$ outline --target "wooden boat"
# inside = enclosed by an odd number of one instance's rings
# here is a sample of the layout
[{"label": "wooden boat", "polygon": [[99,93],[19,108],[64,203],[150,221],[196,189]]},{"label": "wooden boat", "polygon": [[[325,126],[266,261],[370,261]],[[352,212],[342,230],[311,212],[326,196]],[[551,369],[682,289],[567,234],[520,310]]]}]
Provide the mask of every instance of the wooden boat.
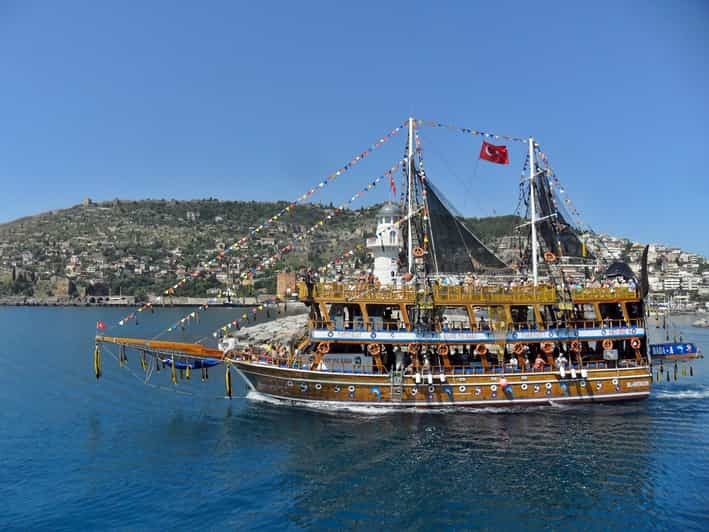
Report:
[{"label": "wooden boat", "polygon": [[373,256],[373,266],[366,278],[317,279],[310,271],[298,286],[300,300],[310,308],[308,334],[299,344],[272,350],[241,346],[231,337],[222,338],[217,350],[197,345],[97,337],[97,342],[117,343],[173,360],[173,378],[178,361],[208,357],[226,364],[227,392],[231,394],[231,369],[235,370],[254,393],[289,404],[350,407],[453,408],[640,400],[649,397],[653,380],[645,317],[646,278],[638,279],[626,268],[613,264],[601,286],[589,287],[580,282],[596,261],[556,204],[548,162],[533,139],[524,139],[528,150],[527,181],[523,191],[529,222],[521,225],[529,242],[524,257],[511,268],[471,232],[426,175],[415,129],[422,122],[409,119],[406,166],[406,196],[401,205],[385,204],[377,215],[377,233],[366,243]]}]

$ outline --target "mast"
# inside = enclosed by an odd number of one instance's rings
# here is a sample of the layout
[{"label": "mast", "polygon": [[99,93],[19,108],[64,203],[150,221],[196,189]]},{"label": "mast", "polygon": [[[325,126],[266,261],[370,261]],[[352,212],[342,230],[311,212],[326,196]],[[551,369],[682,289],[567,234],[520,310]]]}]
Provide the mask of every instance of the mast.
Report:
[{"label": "mast", "polygon": [[536,202],[534,186],[535,171],[534,156],[534,140],[531,136],[528,140],[529,150],[529,158],[530,202],[531,226],[532,254],[533,280],[533,285],[537,287],[538,281],[538,257],[536,229]]},{"label": "mast", "polygon": [[408,191],[407,222],[407,245],[408,267],[408,273],[413,273],[413,244],[412,225],[413,203],[413,131],[413,117],[409,117],[408,138],[408,150],[407,159],[408,157],[407,170]]}]

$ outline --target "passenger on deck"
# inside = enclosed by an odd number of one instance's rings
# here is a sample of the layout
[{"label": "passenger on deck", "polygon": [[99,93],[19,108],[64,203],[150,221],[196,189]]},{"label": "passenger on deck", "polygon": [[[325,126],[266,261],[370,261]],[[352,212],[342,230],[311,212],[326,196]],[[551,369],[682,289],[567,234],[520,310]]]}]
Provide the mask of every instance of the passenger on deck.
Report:
[{"label": "passenger on deck", "polygon": [[556,358],[555,363],[558,369],[559,368],[566,367],[568,364],[568,360],[565,356],[563,352],[560,352],[558,357]]},{"label": "passenger on deck", "polygon": [[546,363],[545,359],[542,357],[541,353],[538,353],[533,366],[534,370],[543,370]]},{"label": "passenger on deck", "polygon": [[515,355],[512,355],[507,364],[508,368],[512,370],[516,370],[518,367],[518,361]]}]

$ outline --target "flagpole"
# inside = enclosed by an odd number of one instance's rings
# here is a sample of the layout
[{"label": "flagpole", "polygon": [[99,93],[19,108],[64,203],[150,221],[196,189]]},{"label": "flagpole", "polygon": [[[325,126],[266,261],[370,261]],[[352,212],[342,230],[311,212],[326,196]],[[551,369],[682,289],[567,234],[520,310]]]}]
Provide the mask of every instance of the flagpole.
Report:
[{"label": "flagpole", "polygon": [[409,117],[408,142],[408,160],[407,169],[408,191],[407,227],[408,231],[407,247],[408,255],[408,272],[413,273],[413,245],[412,224],[413,202],[413,173],[412,169],[413,163],[413,117]]},{"label": "flagpole", "polygon": [[537,287],[538,281],[538,255],[536,229],[536,201],[534,187],[535,168],[534,159],[534,140],[531,136],[528,140],[529,152],[529,159],[530,201],[531,229],[532,251],[533,285]]}]

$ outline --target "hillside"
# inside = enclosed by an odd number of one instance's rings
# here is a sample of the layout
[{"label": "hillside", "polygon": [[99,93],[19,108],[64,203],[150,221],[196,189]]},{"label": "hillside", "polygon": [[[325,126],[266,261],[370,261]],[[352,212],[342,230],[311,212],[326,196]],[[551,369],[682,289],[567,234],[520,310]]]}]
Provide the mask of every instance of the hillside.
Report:
[{"label": "hillside", "polygon": [[[140,297],[159,293],[256,228],[271,216],[288,206],[287,202],[221,201],[212,198],[192,201],[159,200],[92,202],[17,220],[0,225],[0,295],[61,296],[118,293]],[[200,296],[235,286],[240,294],[250,294],[259,289],[273,291],[276,283],[272,271],[324,265],[348,250],[356,250],[354,266],[358,268],[368,265],[370,260],[363,246],[366,237],[374,234],[377,205],[354,210],[336,211],[332,205],[306,204],[296,206],[258,232],[249,242],[248,248],[230,254],[202,276],[180,288],[180,295]],[[671,247],[656,245],[651,249],[650,282],[654,294],[687,302],[709,300],[709,262],[703,257]],[[516,215],[470,219],[465,221],[473,232],[506,259],[518,257],[519,238],[509,238],[521,221]],[[585,238],[590,248],[607,261],[622,259],[638,271],[643,245],[629,240],[603,235],[587,234]],[[253,281],[241,282],[240,273],[259,264],[292,243],[292,249],[280,255],[270,271],[257,273]],[[307,239],[296,238],[328,217],[328,222],[318,226]]]}]

